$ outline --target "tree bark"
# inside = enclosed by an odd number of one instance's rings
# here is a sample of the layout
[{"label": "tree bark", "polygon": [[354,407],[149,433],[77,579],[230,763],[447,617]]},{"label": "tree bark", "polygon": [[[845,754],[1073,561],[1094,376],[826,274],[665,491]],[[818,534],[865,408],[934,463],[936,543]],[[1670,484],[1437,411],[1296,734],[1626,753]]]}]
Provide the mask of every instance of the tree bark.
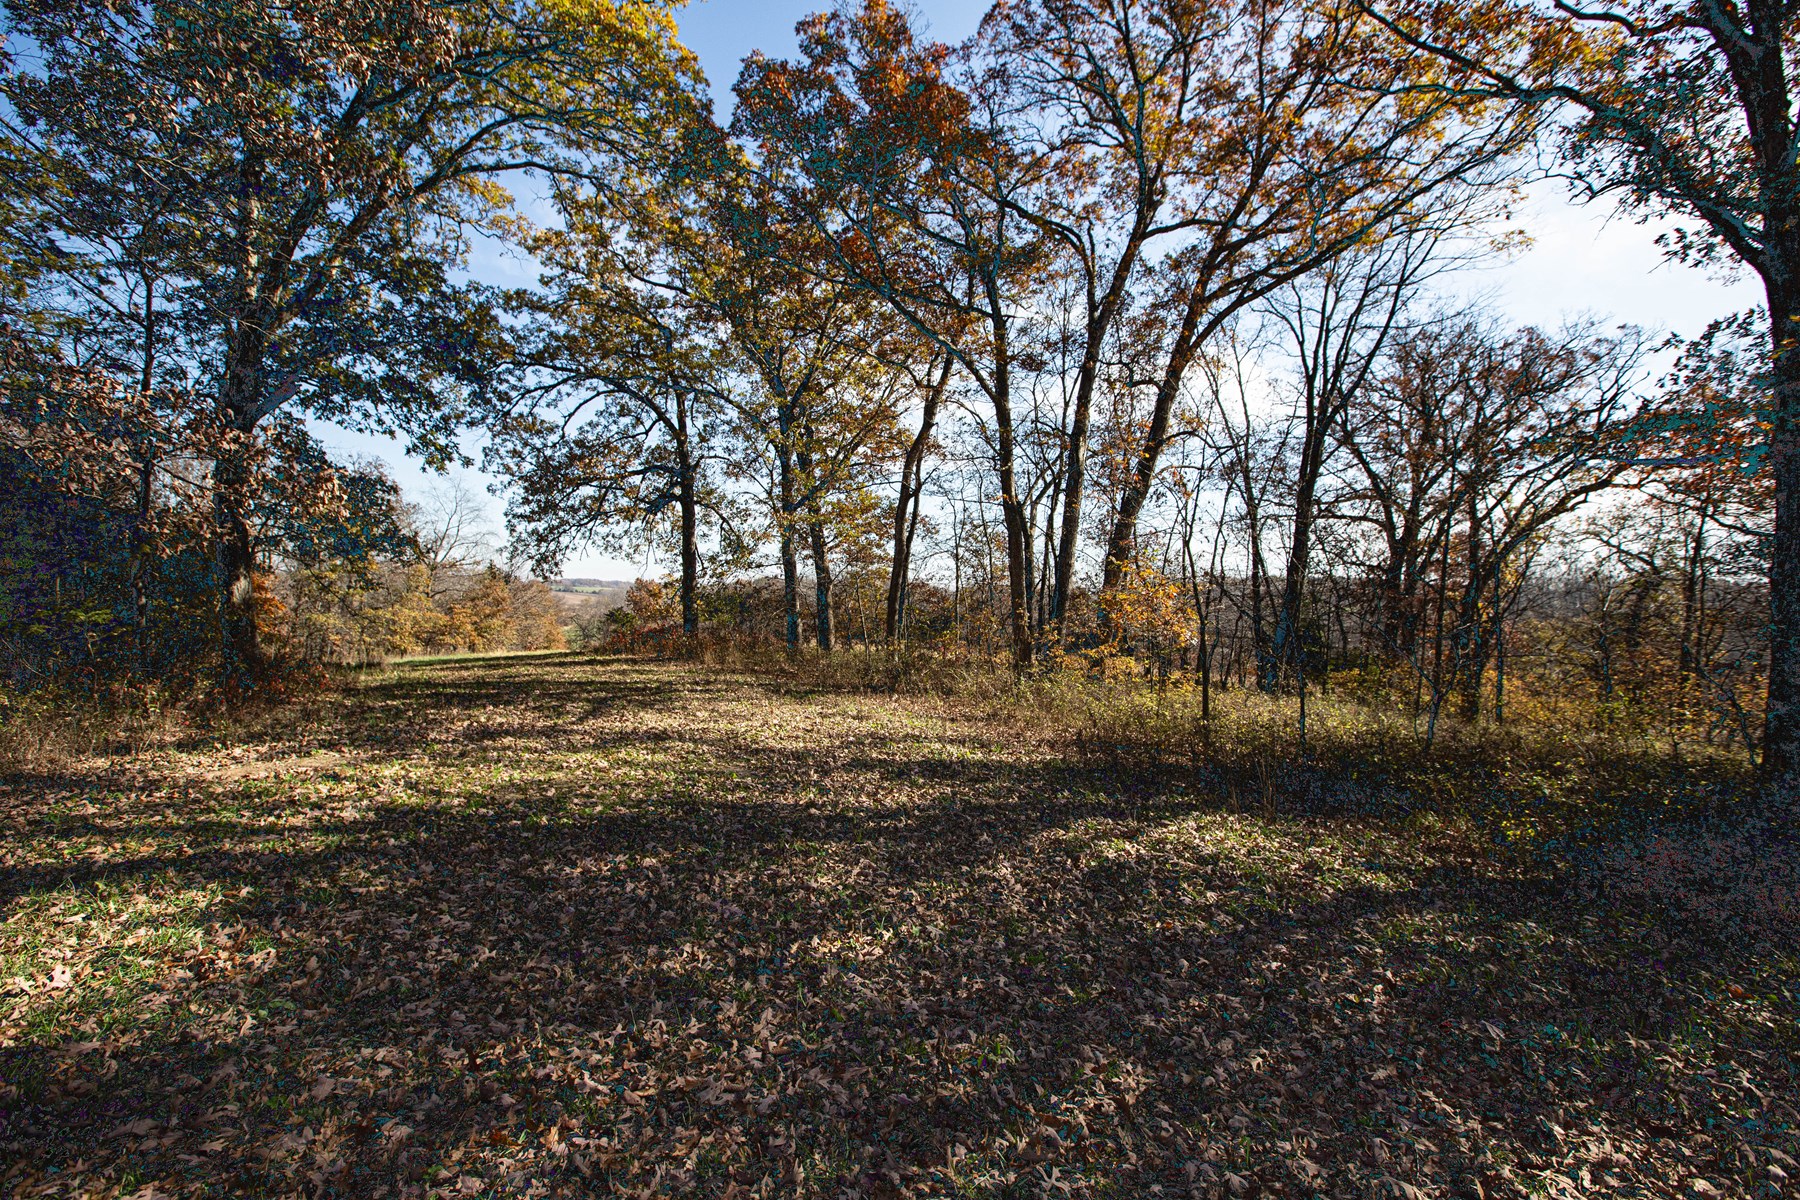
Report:
[{"label": "tree bark", "polygon": [[922,490],[923,465],[938,409],[950,378],[953,357],[946,353],[937,379],[926,393],[922,408],[920,429],[908,446],[903,463],[893,521],[893,552],[886,601],[884,636],[889,645],[899,640],[903,623],[906,591],[910,576],[910,558]]},{"label": "tree bark", "polygon": [[[1766,778],[1800,791],[1800,289],[1791,289],[1772,282],[1768,288],[1776,385],[1774,391],[1771,454],[1775,499],[1775,517],[1769,568],[1770,625],[1768,690],[1761,765]],[[1796,241],[1794,261],[1800,263],[1800,233],[1791,217],[1783,229]]]},{"label": "tree bark", "polygon": [[[1295,503],[1295,511],[1282,591],[1275,618],[1270,657],[1272,671],[1296,679],[1300,678],[1303,652],[1300,625],[1305,583],[1309,567],[1316,487],[1323,459],[1322,432],[1309,428],[1303,453]],[[1273,690],[1280,685],[1279,677],[1265,680],[1265,690]]]},{"label": "tree bark", "polygon": [[1467,580],[1458,605],[1457,625],[1452,642],[1453,649],[1451,675],[1459,694],[1459,713],[1463,720],[1473,723],[1480,715],[1481,689],[1486,663],[1485,637],[1481,617],[1481,604],[1486,591],[1487,570],[1482,558],[1480,530],[1477,509],[1479,500],[1478,485],[1472,480],[1469,486],[1466,543]]},{"label": "tree bark", "polygon": [[[797,552],[794,533],[795,485],[792,455],[783,433],[783,444],[777,446],[780,554],[783,576],[785,643],[789,653],[798,652],[800,635]],[[787,423],[784,417],[782,422],[784,429]]]},{"label": "tree bark", "polygon": [[1042,543],[1042,560],[1038,598],[1032,613],[1034,631],[1041,638],[1045,630],[1052,628],[1051,615],[1051,600],[1056,590],[1054,575],[1057,554],[1058,538],[1057,514],[1062,506],[1064,480],[1058,479],[1052,482],[1047,504]]},{"label": "tree bark", "polygon": [[[152,505],[156,449],[153,436],[145,435],[140,442],[139,484],[136,519],[133,528],[131,585],[136,649],[139,670],[147,671],[150,665],[148,589],[146,583],[150,560],[149,543],[149,528]],[[147,405],[152,394],[154,382],[155,345],[154,282],[147,273],[143,278],[145,289],[144,328],[140,389]]]},{"label": "tree bark", "polygon": [[989,313],[994,340],[994,384],[991,398],[995,411],[997,471],[999,478],[1007,550],[1011,641],[1015,668],[1022,671],[1030,667],[1034,658],[1027,597],[1025,508],[1016,486],[1014,433],[1010,399],[1010,348],[1008,338],[1008,316],[1002,304],[997,281],[990,274],[984,281],[988,294]]},{"label": "tree bark", "polygon": [[677,396],[677,469],[679,473],[680,541],[681,576],[680,581],[680,598],[684,634],[691,639],[697,636],[700,626],[697,596],[699,556],[697,538],[697,506],[696,469],[692,456],[686,396]]},{"label": "tree bark", "polygon": [[238,688],[253,687],[270,665],[257,628],[254,593],[255,549],[248,511],[253,483],[249,457],[254,431],[262,415],[263,361],[267,343],[253,321],[243,322],[229,352],[217,413],[225,429],[224,443],[213,468],[213,507],[215,526],[221,645],[228,685]]},{"label": "tree bark", "polygon": [[815,512],[808,524],[810,549],[815,582],[815,623],[817,646],[823,652],[830,653],[834,647],[832,616],[833,581],[830,569],[824,523]]},{"label": "tree bark", "polygon": [[[1201,340],[1201,321],[1206,309],[1207,288],[1199,281],[1193,287],[1155,395],[1149,427],[1139,447],[1133,470],[1121,489],[1103,564],[1102,597],[1116,589],[1133,557],[1138,517],[1153,485],[1161,453],[1166,442],[1176,400],[1188,370],[1197,355]],[[1108,635],[1117,631],[1102,599],[1100,610],[1102,628]]]},{"label": "tree bark", "polygon": [[1092,402],[1105,340],[1121,308],[1126,289],[1141,254],[1150,215],[1142,202],[1132,233],[1114,267],[1105,292],[1095,303],[1090,290],[1082,358],[1078,369],[1071,424],[1062,483],[1063,495],[1060,537],[1056,551],[1054,579],[1049,600],[1049,620],[1057,638],[1064,636],[1080,532]]}]

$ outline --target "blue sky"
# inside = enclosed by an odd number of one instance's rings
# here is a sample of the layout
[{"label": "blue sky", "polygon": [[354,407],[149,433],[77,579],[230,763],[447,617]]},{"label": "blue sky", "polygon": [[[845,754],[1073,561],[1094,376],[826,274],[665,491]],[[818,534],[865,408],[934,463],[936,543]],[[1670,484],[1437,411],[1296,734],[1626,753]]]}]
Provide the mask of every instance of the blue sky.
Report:
[{"label": "blue sky", "polygon": [[[1530,248],[1510,262],[1465,276],[1461,290],[1485,292],[1515,322],[1553,326],[1577,314],[1686,334],[1697,334],[1709,320],[1758,304],[1761,292],[1748,280],[1724,281],[1663,260],[1654,240],[1662,225],[1641,225],[1601,204],[1577,206],[1555,184],[1534,187],[1514,219],[1534,240]],[[800,18],[829,4],[830,0],[692,0],[678,15],[683,40],[698,55],[712,87],[721,118],[728,114],[731,87],[743,58],[756,48],[779,57],[794,53],[794,25]],[[400,443],[315,425],[326,444],[338,452],[381,458],[411,498],[419,498],[441,480],[407,459]],[[987,0],[912,0],[912,6],[939,40],[959,41],[975,32]],[[563,574],[574,577],[630,578],[660,570],[653,565],[592,554],[567,562]],[[478,251],[473,265],[477,273],[496,282],[527,282],[527,265],[491,251]],[[484,496],[490,479],[473,470],[456,473]],[[500,533],[504,503],[489,496],[490,525]]]},{"label": "blue sky", "polygon": [[[793,28],[800,18],[829,6],[829,0],[692,0],[678,15],[684,42],[699,56],[723,108],[742,59],[756,48],[776,56],[789,56],[796,47]],[[985,0],[912,0],[911,7],[923,18],[933,38],[956,43],[974,32],[987,6]]]},{"label": "blue sky", "polygon": [[[743,58],[758,48],[774,56],[788,56],[796,52],[795,24],[805,16],[829,6],[831,0],[693,0],[677,14],[683,40],[698,56],[712,88],[721,119],[728,115],[733,84]],[[403,445],[394,439],[358,434],[314,421],[313,429],[336,454],[382,459],[411,500],[421,500],[446,481],[405,456]],[[913,5],[934,38],[958,42],[974,32],[987,6],[985,0],[914,0]],[[470,265],[477,276],[501,284],[529,284],[531,268],[516,256],[487,245],[476,249]],[[625,561],[594,553],[564,564],[567,577],[628,578],[661,572],[643,560]],[[488,501],[489,524],[496,534],[503,535],[504,501],[487,493],[492,480],[475,469],[453,469],[451,473]],[[470,439],[464,446],[473,457],[479,457],[478,443]]]}]

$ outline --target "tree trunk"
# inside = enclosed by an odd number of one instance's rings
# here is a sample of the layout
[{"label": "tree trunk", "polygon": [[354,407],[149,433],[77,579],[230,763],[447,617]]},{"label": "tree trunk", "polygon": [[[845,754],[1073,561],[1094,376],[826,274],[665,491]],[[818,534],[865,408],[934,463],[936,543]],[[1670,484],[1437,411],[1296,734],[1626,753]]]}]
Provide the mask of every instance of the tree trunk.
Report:
[{"label": "tree trunk", "polygon": [[1702,565],[1704,561],[1706,525],[1708,517],[1708,500],[1703,498],[1685,554],[1678,668],[1678,689],[1684,708],[1686,703],[1689,683],[1699,667],[1698,634],[1702,585]]},{"label": "tree trunk", "polygon": [[1497,585],[1496,590],[1492,636],[1492,652],[1495,674],[1493,708],[1495,725],[1505,725],[1505,715],[1506,642],[1504,624],[1504,605]]},{"label": "tree trunk", "polygon": [[1055,560],[1055,571],[1049,601],[1049,620],[1059,640],[1064,634],[1080,533],[1092,401],[1106,338],[1120,310],[1142,250],[1151,213],[1140,203],[1137,221],[1114,266],[1105,292],[1096,300],[1089,286],[1082,358],[1078,368],[1070,432],[1063,475],[1061,529]]},{"label": "tree trunk", "polygon": [[[1483,685],[1487,668],[1494,655],[1493,635],[1499,631],[1503,601],[1503,568],[1519,544],[1518,538],[1492,539],[1483,551],[1479,522],[1472,494],[1469,517],[1468,585],[1459,608],[1459,634],[1457,642],[1456,669],[1459,676],[1460,716],[1471,723],[1480,717]],[[1493,611],[1492,624],[1483,619],[1483,603],[1491,604]]]},{"label": "tree trunk", "polygon": [[1267,574],[1260,548],[1260,539],[1252,519],[1252,537],[1258,541],[1252,550],[1250,568],[1250,596],[1251,638],[1256,667],[1256,676],[1259,689],[1266,693],[1274,691],[1276,671],[1265,616],[1265,600],[1267,589]]},{"label": "tree trunk", "polygon": [[[1139,451],[1133,471],[1122,487],[1103,566],[1102,594],[1110,593],[1116,589],[1132,559],[1135,543],[1137,521],[1154,482],[1162,448],[1167,439],[1176,393],[1187,364],[1184,359],[1178,372],[1172,365],[1170,373],[1175,382],[1159,387],[1154,405],[1150,425]],[[1102,627],[1111,627],[1112,621],[1103,602],[1101,609]],[[1069,537],[1069,527],[1065,525],[1064,538]]]},{"label": "tree trunk", "polygon": [[[1212,648],[1210,641],[1210,601],[1211,583],[1210,576],[1203,588],[1192,549],[1191,538],[1192,530],[1188,529],[1183,548],[1189,580],[1191,599],[1197,619],[1197,638],[1195,658],[1195,667],[1201,682],[1201,717],[1203,741],[1210,746],[1211,734]],[[1217,549],[1213,555],[1216,562]]]},{"label": "tree trunk", "polygon": [[829,653],[833,648],[831,600],[832,581],[828,561],[824,521],[820,509],[820,484],[815,471],[815,464],[810,447],[814,444],[810,420],[803,417],[799,422],[803,440],[793,455],[799,479],[805,490],[803,502],[796,496],[795,501],[807,514],[806,529],[815,582],[815,637],[819,650]]},{"label": "tree trunk", "polygon": [[228,354],[218,411],[226,436],[213,469],[213,507],[217,538],[216,565],[218,575],[221,648],[228,685],[239,688],[253,686],[270,664],[257,629],[254,590],[255,550],[249,515],[253,482],[249,460],[250,446],[261,412],[264,340],[248,321]]},{"label": "tree trunk", "polygon": [[1110,624],[1103,597],[1117,587],[1134,551],[1137,520],[1153,486],[1161,452],[1166,442],[1175,405],[1186,374],[1197,354],[1204,336],[1209,336],[1221,318],[1217,313],[1201,328],[1209,296],[1207,282],[1216,263],[1208,262],[1193,283],[1155,395],[1149,427],[1139,447],[1133,470],[1122,486],[1103,563],[1102,598],[1099,611],[1103,628]]},{"label": "tree trunk", "polygon": [[[1769,565],[1770,625],[1769,672],[1762,761],[1764,777],[1800,791],[1800,296],[1772,283],[1768,288],[1769,308],[1773,321],[1773,355],[1775,370],[1771,456],[1775,497],[1775,518]],[[1792,237],[1792,220],[1785,227]]]},{"label": "tree trunk", "polygon": [[[131,586],[136,649],[139,670],[148,671],[150,664],[150,650],[148,637],[149,603],[146,581],[149,565],[149,527],[152,504],[156,453],[154,437],[146,435],[139,444],[140,472],[136,520],[133,529]],[[147,406],[153,390],[155,353],[154,332],[154,283],[146,274],[143,349],[140,388]]]},{"label": "tree trunk", "polygon": [[783,575],[784,613],[784,643],[790,653],[798,652],[800,628],[798,604],[798,573],[795,541],[791,528],[783,528],[780,540],[780,553]]},{"label": "tree trunk", "polygon": [[240,453],[233,452],[222,458],[215,468],[214,513],[218,538],[216,559],[220,592],[221,647],[225,657],[227,678],[239,686],[252,684],[268,665],[268,657],[257,630],[254,594],[255,555],[252,535],[246,511],[249,473]]},{"label": "tree trunk", "polygon": [[134,524],[131,583],[136,650],[139,670],[149,670],[151,660],[149,636],[149,600],[147,582],[150,558],[149,541],[149,527],[152,504],[155,458],[153,443],[147,442],[140,450],[141,459],[136,520]]},{"label": "tree trunk", "polygon": [[920,429],[909,445],[903,461],[893,521],[893,552],[886,601],[884,636],[887,643],[894,644],[900,639],[903,624],[906,590],[909,582],[911,549],[921,500],[923,465],[938,408],[949,382],[953,358],[946,352],[937,380],[926,393],[922,409]]},{"label": "tree trunk", "polygon": [[1423,522],[1419,500],[1415,497],[1409,504],[1396,535],[1389,539],[1389,558],[1382,573],[1382,642],[1388,654],[1398,660],[1412,660],[1416,651],[1421,621],[1419,593],[1423,570],[1421,559],[1429,557],[1432,548],[1427,544],[1422,547],[1420,538]]},{"label": "tree trunk", "polygon": [[1309,565],[1316,476],[1308,473],[1303,459],[1282,593],[1275,615],[1270,657],[1278,677],[1269,681],[1270,689],[1280,686],[1280,675],[1296,680],[1300,676],[1303,651],[1300,627],[1305,583]]},{"label": "tree trunk", "polygon": [[1260,505],[1250,468],[1249,427],[1246,423],[1245,435],[1246,443],[1239,459],[1249,562],[1251,640],[1259,689],[1272,691],[1274,675],[1273,658],[1265,615],[1265,601],[1268,573],[1263,550]]},{"label": "tree trunk", "polygon": [[1010,350],[1008,342],[1008,316],[1003,308],[996,280],[990,275],[985,281],[994,341],[994,386],[991,398],[995,409],[997,463],[1007,547],[1010,619],[1012,652],[1015,668],[1022,671],[1032,666],[1033,651],[1027,600],[1025,511],[1016,483],[1013,421],[1010,404]]},{"label": "tree trunk", "polygon": [[679,482],[681,579],[680,596],[684,634],[691,639],[699,633],[699,616],[697,598],[698,569],[696,467],[693,461],[688,426],[688,415],[685,397],[677,397],[678,436],[677,443]]},{"label": "tree trunk", "polygon": [[1038,563],[1033,532],[1036,528],[1038,504],[1035,500],[1028,505],[1021,497],[1023,535],[1021,542],[1023,557],[1023,574],[1025,582],[1024,599],[1027,625],[1035,639],[1036,627],[1031,615],[1036,612],[1041,595],[1038,589]]},{"label": "tree trunk", "polygon": [[1055,574],[1057,557],[1057,511],[1061,508],[1063,480],[1054,480],[1048,498],[1042,544],[1042,559],[1038,600],[1032,614],[1034,631],[1041,638],[1046,630],[1052,628],[1052,602],[1056,592]]},{"label": "tree trunk", "polygon": [[834,647],[832,620],[832,592],[833,584],[828,557],[828,550],[823,522],[815,512],[808,524],[809,541],[815,582],[816,613],[815,618],[817,647],[823,652],[830,653]]},{"label": "tree trunk", "polygon": [[[897,631],[898,638],[903,639],[907,636],[907,629],[910,616],[909,589],[911,581],[903,581],[899,596]],[[915,542],[922,509],[922,501],[917,497],[905,532],[904,545],[909,565],[911,550]]]},{"label": "tree trunk", "polygon": [[953,640],[959,649],[964,647],[962,611],[962,593],[963,511],[959,495],[957,502],[951,506],[953,582],[952,595],[952,628]]},{"label": "tree trunk", "polygon": [[779,503],[779,534],[784,596],[785,643],[790,654],[798,651],[800,636],[797,553],[794,532],[795,502],[795,483],[791,450],[785,443],[784,433],[783,444],[777,447]]},{"label": "tree trunk", "polygon": [[1277,671],[1296,679],[1302,676],[1303,656],[1300,629],[1302,603],[1309,562],[1317,486],[1324,467],[1327,436],[1334,417],[1332,406],[1316,397],[1309,382],[1306,396],[1304,437],[1296,487],[1295,508],[1282,594],[1273,631],[1272,654]]}]

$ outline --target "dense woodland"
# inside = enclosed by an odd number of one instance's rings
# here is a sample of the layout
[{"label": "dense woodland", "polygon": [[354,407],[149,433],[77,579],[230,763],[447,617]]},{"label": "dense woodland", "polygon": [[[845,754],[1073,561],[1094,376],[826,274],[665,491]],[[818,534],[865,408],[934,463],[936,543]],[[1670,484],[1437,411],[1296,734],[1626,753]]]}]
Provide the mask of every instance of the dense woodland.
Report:
[{"label": "dense woodland", "polygon": [[[667,10],[637,0],[503,4],[152,5],[11,2],[4,93],[4,638],[9,704],[80,695],[233,702],[304,666],[443,650],[560,646],[542,586],[446,552],[375,465],[330,461],[307,419],[402,435],[428,463],[449,464],[478,430],[484,465],[507,486],[511,571],[547,577],[588,548],[659,554],[670,580],[584,644],[695,646],[699,639],[771,639],[828,653],[888,648],[1284,695],[1337,694],[1406,711],[1429,737],[1441,720],[1507,722],[1547,699],[1658,739],[1721,745],[1779,775],[1796,747],[1795,420],[1785,353],[1795,166],[1785,75],[1752,72],[1740,56],[1785,63],[1797,29],[1784,9],[1656,5],[1640,16],[1499,4],[1421,12],[1373,3],[1018,0],[997,5],[967,45],[931,42],[902,8],[872,0],[807,19],[796,59],[747,58],[724,123]],[[1554,172],[1601,203],[1679,222],[1666,250],[1694,265],[1760,274],[1772,306],[1688,330],[1617,328],[1598,318],[1520,329],[1471,296],[1470,271],[1509,252],[1518,185]],[[472,240],[508,242],[537,263],[537,287],[502,290],[469,277]],[[543,197],[554,219],[527,221],[517,197]]]}]

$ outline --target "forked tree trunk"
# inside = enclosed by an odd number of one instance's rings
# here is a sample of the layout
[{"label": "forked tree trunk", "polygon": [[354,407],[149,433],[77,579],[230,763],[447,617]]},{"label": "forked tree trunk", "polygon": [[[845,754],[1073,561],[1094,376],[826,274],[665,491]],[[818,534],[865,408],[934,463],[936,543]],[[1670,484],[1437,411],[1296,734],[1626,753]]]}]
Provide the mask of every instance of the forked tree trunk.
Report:
[{"label": "forked tree trunk", "polygon": [[1064,637],[1081,526],[1092,404],[1101,365],[1102,350],[1125,299],[1127,289],[1146,241],[1149,213],[1140,211],[1138,220],[1115,265],[1106,288],[1095,304],[1091,299],[1084,327],[1083,355],[1078,368],[1061,489],[1062,506],[1060,538],[1057,544],[1049,601],[1049,622],[1057,639]]},{"label": "forked tree trunk", "polygon": [[886,601],[884,637],[888,645],[899,641],[903,625],[906,593],[910,578],[910,557],[921,502],[923,466],[939,406],[949,381],[953,359],[946,353],[937,379],[926,393],[922,408],[920,429],[909,445],[903,463],[893,521],[893,552]]},{"label": "forked tree trunk", "polygon": [[1007,551],[1009,619],[1012,656],[1015,669],[1023,672],[1031,666],[1034,657],[1027,598],[1025,511],[1017,489],[1013,422],[1010,401],[1010,350],[1008,340],[1008,320],[993,278],[986,279],[994,341],[995,368],[992,398],[996,427],[996,454]]}]

